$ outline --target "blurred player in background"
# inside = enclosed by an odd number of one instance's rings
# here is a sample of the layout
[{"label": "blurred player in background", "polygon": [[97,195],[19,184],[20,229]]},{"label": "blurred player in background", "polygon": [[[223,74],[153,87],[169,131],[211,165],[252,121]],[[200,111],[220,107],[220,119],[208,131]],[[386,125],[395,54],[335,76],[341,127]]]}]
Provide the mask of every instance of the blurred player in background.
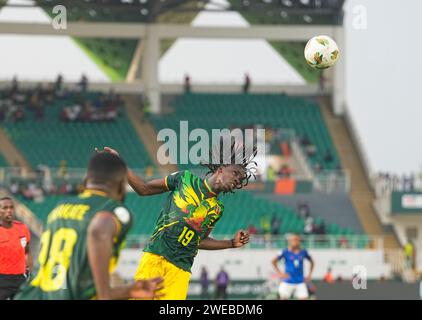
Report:
[{"label": "blurred player in background", "polygon": [[7,196],[0,199],[0,300],[11,299],[21,285],[26,280],[26,275],[30,273],[32,268],[32,255],[30,249],[30,233],[28,227],[24,224],[18,221],[14,220],[15,210],[15,206],[13,200]]},{"label": "blurred player in background", "polygon": [[[282,280],[279,287],[279,295],[282,300],[290,299],[292,296],[297,299],[304,300],[309,298],[309,294],[307,284],[311,279],[312,274],[314,267],[314,262],[306,249],[302,249],[300,236],[296,234],[291,234],[288,239],[288,248],[282,250],[280,254],[273,259],[272,263],[277,273]],[[304,260],[308,260],[310,263],[310,270],[308,275],[304,278]],[[280,260],[284,260],[285,267],[285,271],[283,272],[279,269],[278,264]]]},{"label": "blurred player in background", "polygon": [[48,216],[46,229],[41,237],[41,247],[36,271],[28,283],[23,286],[15,298],[20,299],[40,300],[45,299],[63,300],[153,298],[157,295],[161,285],[162,279],[157,279],[138,281],[130,286],[118,288],[110,288],[110,269],[115,267],[121,248],[132,222],[131,214],[123,204],[126,192],[127,178],[127,167],[122,159],[109,153],[99,153],[90,158],[86,181],[86,189],[80,196],[59,203]]},{"label": "blurred player in background", "polygon": [[[164,289],[161,299],[170,300],[185,300],[187,296],[191,268],[198,249],[211,250],[216,250],[242,247],[249,242],[249,235],[247,231],[239,230],[231,240],[220,240],[212,239],[209,235],[217,221],[221,218],[224,208],[218,197],[220,193],[232,192],[245,186],[253,174],[256,163],[252,161],[257,152],[255,147],[248,153],[244,146],[231,143],[230,151],[226,154],[221,147],[213,147],[211,159],[218,159],[213,163],[204,164],[209,170],[210,177],[203,179],[186,170],[174,173],[161,179],[146,182],[129,170],[129,182],[133,189],[141,196],[156,194],[166,192],[170,193],[158,219],[156,227],[149,243],[146,247],[134,279],[146,279],[159,276],[164,278]],[[105,151],[118,155],[117,151],[106,147]]]}]

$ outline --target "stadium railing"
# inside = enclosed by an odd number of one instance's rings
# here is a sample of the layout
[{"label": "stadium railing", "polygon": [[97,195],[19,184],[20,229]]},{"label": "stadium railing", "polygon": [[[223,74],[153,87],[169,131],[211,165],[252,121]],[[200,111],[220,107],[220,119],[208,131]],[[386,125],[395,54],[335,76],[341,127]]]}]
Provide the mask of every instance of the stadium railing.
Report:
[{"label": "stadium railing", "polygon": [[[384,248],[384,241],[382,236],[354,235],[305,235],[301,237],[303,246],[308,249],[368,249],[375,250]],[[286,235],[252,235],[249,244],[244,248],[253,249],[278,249],[286,247],[288,244]],[[126,248],[142,248],[149,242],[149,236],[145,235],[129,235],[126,242]],[[218,239],[231,239],[234,235],[211,235]],[[400,261],[396,262],[399,266]]]},{"label": "stadium railing", "polygon": [[273,139],[278,143],[285,141],[289,141],[293,153],[297,160],[303,172],[303,176],[294,177],[296,178],[313,180],[314,189],[326,193],[340,192],[349,193],[350,189],[350,171],[344,169],[334,170],[322,170],[318,172],[311,167],[310,162],[301,146],[299,138],[294,129],[279,129]]}]

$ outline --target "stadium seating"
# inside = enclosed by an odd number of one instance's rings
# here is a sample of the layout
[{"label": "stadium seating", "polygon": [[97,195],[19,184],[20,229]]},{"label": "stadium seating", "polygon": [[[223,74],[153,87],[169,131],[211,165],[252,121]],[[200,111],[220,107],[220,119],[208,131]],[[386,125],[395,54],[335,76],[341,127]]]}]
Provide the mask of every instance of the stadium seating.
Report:
[{"label": "stadium seating", "polygon": [[339,159],[318,105],[314,102],[301,98],[295,98],[280,94],[214,94],[194,93],[177,97],[173,102],[175,113],[152,117],[152,121],[157,129],[170,128],[179,133],[179,120],[189,120],[189,129],[202,128],[210,132],[214,128],[230,128],[234,126],[247,126],[252,123],[274,128],[293,129],[298,136],[307,135],[317,149],[317,154],[309,160],[313,164],[324,163],[323,158],[326,151],[330,151],[334,158],[332,162],[323,165],[325,169],[334,169],[340,164]]},{"label": "stadium seating", "polygon": [[[241,228],[246,228],[251,224],[260,229],[260,221],[263,216],[267,216],[270,220],[275,214],[281,221],[280,233],[284,234],[290,232],[302,233],[304,226],[304,221],[293,209],[285,207],[283,204],[269,201],[258,197],[247,191],[240,191],[235,194],[225,195],[221,197],[225,207],[225,210],[221,221],[214,230],[214,234],[225,235],[231,235]],[[166,199],[167,194],[144,197],[140,197],[133,193],[128,193],[126,200],[126,204],[134,214],[134,224],[130,233],[135,235],[149,235],[154,230],[155,224],[161,209]],[[57,202],[68,198],[68,196],[56,195],[46,196],[43,202],[37,203],[30,200],[26,200],[21,197],[18,198],[22,203],[32,210],[41,221],[45,222],[49,212],[52,210]],[[350,235],[354,233],[351,230],[332,224],[326,225],[326,233],[336,235]],[[322,220],[317,218],[315,222],[318,224]]]},{"label": "stadium seating", "polygon": [[[4,124],[4,128],[11,139],[33,167],[43,164],[53,168],[59,166],[61,160],[66,160],[69,168],[85,168],[88,160],[93,151],[95,146],[102,147],[108,145],[118,149],[130,167],[143,168],[152,164],[149,156],[127,117],[123,109],[121,115],[114,122],[78,122],[66,123],[59,120],[59,115],[63,107],[74,104],[74,96],[57,100],[50,105],[45,106],[44,120],[35,120],[30,112],[26,113],[27,120],[18,123],[8,122]],[[91,92],[88,98],[93,99],[97,95]],[[45,129],[48,122],[48,130]]]}]

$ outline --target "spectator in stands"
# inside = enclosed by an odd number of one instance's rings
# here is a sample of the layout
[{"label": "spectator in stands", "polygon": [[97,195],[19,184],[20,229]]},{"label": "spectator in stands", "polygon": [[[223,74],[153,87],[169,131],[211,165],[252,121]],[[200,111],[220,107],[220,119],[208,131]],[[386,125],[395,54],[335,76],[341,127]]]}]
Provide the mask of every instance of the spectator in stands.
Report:
[{"label": "spectator in stands", "polygon": [[271,224],[270,220],[268,216],[264,214],[261,218],[260,221],[261,226],[262,234],[264,234],[265,238],[269,238],[269,237],[271,234]]},{"label": "spectator in stands", "polygon": [[248,93],[250,89],[251,83],[251,79],[248,73],[245,73],[244,80],[243,89],[243,93]]},{"label": "spectator in stands", "polygon": [[345,236],[341,236],[341,238],[339,240],[339,247],[342,248],[349,248],[349,244],[347,238]]},{"label": "spectator in stands", "polygon": [[319,225],[317,225],[314,229],[314,233],[320,235],[325,235],[326,233],[326,227],[324,221],[321,221]]},{"label": "spectator in stands", "polygon": [[14,196],[18,194],[20,189],[19,184],[17,181],[12,181],[9,187],[9,192]]},{"label": "spectator in stands", "polygon": [[311,142],[307,134],[304,134],[301,139],[300,141],[301,145],[305,147],[311,144]]},{"label": "spectator in stands", "polygon": [[270,165],[267,169],[267,180],[270,181],[275,181],[275,171],[274,167]]},{"label": "spectator in stands", "polygon": [[60,92],[61,90],[62,92],[63,76],[60,74],[59,74],[55,82],[54,89],[56,94]]},{"label": "spectator in stands", "polygon": [[202,265],[200,278],[201,288],[201,293],[200,295],[202,300],[210,299],[209,298],[209,279],[207,270],[204,265],[203,267]]},{"label": "spectator in stands", "polygon": [[23,121],[25,117],[24,109],[20,106],[19,107],[18,106],[14,112],[13,116],[13,120],[16,122],[18,122]]},{"label": "spectator in stands", "polygon": [[413,172],[409,177],[409,189],[410,191],[414,191],[415,189],[415,184],[416,176]]},{"label": "spectator in stands", "polygon": [[280,218],[274,213],[272,218],[271,221],[271,234],[274,235],[279,235],[280,232],[281,222]]},{"label": "spectator in stands", "polygon": [[221,269],[217,275],[215,283],[216,287],[216,299],[219,300],[226,300],[227,298],[227,289],[230,282],[229,276],[227,272],[225,270],[223,266],[222,265]]},{"label": "spectator in stands", "polygon": [[59,170],[58,168],[58,173],[57,173],[59,177],[64,178],[68,177],[67,176],[67,161],[65,160],[61,160],[60,163]]},{"label": "spectator in stands", "polygon": [[335,160],[334,159],[334,158],[330,150],[326,150],[324,157],[324,162],[326,163],[330,163]]},{"label": "spectator in stands", "polygon": [[414,269],[415,253],[413,242],[410,240],[409,239],[405,245],[404,245],[403,249],[405,258],[406,266],[409,269]]},{"label": "spectator in stands", "polygon": [[5,120],[6,116],[6,109],[5,104],[4,106],[1,100],[0,103],[0,122],[3,122]]},{"label": "spectator in stands", "polygon": [[44,117],[44,108],[42,103],[41,103],[39,104],[38,104],[34,110],[34,115],[36,120],[42,120]]},{"label": "spectator in stands", "polygon": [[332,273],[332,268],[330,267],[328,267],[326,274],[324,276],[323,281],[329,284],[335,283],[334,282],[334,277]]},{"label": "spectator in stands", "polygon": [[63,121],[68,122],[72,122],[77,120],[80,118],[82,110],[82,108],[79,104],[75,104],[75,105],[63,108],[61,113],[60,118]]},{"label": "spectator in stands", "polygon": [[281,179],[289,179],[292,172],[292,170],[287,164],[283,164],[281,168],[280,169],[278,174]]},{"label": "spectator in stands", "polygon": [[319,173],[323,171],[324,170],[324,166],[318,161],[317,161],[314,166],[314,171],[317,173]]},{"label": "spectator in stands", "polygon": [[145,175],[147,179],[149,179],[153,177],[154,173],[154,167],[150,165],[146,167],[145,170]]},{"label": "spectator in stands", "polygon": [[299,201],[297,204],[297,211],[302,218],[304,218],[308,217],[310,213],[310,209],[308,203],[304,201]]},{"label": "spectator in stands", "polygon": [[107,121],[114,121],[117,117],[117,108],[115,106],[109,105],[106,109],[105,115],[104,119]]},{"label": "spectator in stands", "polygon": [[248,231],[250,235],[254,235],[258,234],[258,230],[257,229],[253,224],[249,224],[248,229]]},{"label": "spectator in stands", "polygon": [[309,235],[313,233],[314,231],[314,220],[312,216],[308,213],[307,213],[306,217],[305,215],[304,228],[303,232],[305,235]]},{"label": "spectator in stands", "polygon": [[191,79],[189,75],[187,73],[184,78],[184,92],[186,93],[190,93],[191,91]]},{"label": "spectator in stands", "polygon": [[311,143],[312,144],[308,144],[305,148],[306,155],[309,157],[314,157],[316,154],[317,150],[316,146]]},{"label": "spectator in stands", "polygon": [[78,84],[80,88],[81,92],[85,93],[87,91],[88,87],[88,79],[86,75],[84,74],[83,74]]}]

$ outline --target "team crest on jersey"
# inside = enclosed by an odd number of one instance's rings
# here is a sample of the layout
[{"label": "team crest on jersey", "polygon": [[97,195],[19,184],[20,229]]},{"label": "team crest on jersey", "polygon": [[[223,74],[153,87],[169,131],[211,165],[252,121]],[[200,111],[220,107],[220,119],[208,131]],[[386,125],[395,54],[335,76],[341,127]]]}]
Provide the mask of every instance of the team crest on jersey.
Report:
[{"label": "team crest on jersey", "polygon": [[22,246],[24,249],[27,245],[27,239],[24,235],[24,237],[21,237],[20,240]]}]

